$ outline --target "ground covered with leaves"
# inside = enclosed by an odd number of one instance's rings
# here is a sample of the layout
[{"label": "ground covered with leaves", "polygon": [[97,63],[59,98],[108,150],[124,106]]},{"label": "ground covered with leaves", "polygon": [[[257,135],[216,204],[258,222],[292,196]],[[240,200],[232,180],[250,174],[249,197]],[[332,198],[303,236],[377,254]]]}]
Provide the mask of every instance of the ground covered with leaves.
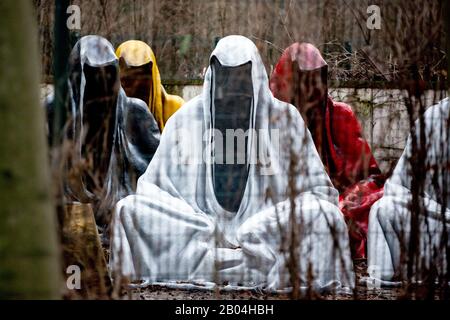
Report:
[{"label": "ground covered with leaves", "polygon": [[[260,292],[252,290],[240,291],[227,291],[220,287],[214,291],[210,290],[192,289],[188,290],[174,289],[156,285],[152,285],[144,288],[125,290],[123,297],[124,299],[141,300],[211,300],[215,299],[224,300],[283,300],[292,299],[291,294],[279,294]],[[336,300],[394,300],[406,298],[406,291],[402,288],[380,288],[370,289],[358,280],[367,275],[366,261],[359,261],[355,263],[355,272],[358,284],[353,294],[328,294],[324,295],[314,294],[304,295],[299,298],[303,299]]]}]

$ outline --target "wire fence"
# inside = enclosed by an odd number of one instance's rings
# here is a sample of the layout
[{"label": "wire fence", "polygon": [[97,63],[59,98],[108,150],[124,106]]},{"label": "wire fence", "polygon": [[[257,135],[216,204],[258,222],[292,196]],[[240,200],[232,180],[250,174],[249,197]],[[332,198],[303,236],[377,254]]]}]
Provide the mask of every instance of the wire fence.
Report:
[{"label": "wire fence", "polygon": [[[76,32],[89,49],[72,52],[69,71],[70,93],[68,104],[69,116],[62,145],[52,150],[52,163],[62,205],[88,204],[100,227],[100,232],[86,228],[92,237],[101,237],[115,288],[108,291],[110,277],[105,277],[106,264],[95,249],[84,268],[101,274],[100,285],[95,285],[98,295],[122,296],[122,288],[156,286],[175,289],[258,292],[288,294],[292,298],[318,298],[326,294],[358,297],[362,285],[366,290],[379,290],[384,286],[397,286],[409,298],[439,297],[448,299],[450,276],[447,199],[449,106],[445,99],[447,70],[441,1],[300,1],[196,1],[186,0],[152,1],[81,1],[72,1],[81,8],[81,29]],[[165,88],[190,100],[163,128],[151,121],[157,113],[147,101],[133,100],[120,90],[121,68],[113,50],[128,39],[138,39],[150,44],[155,54]],[[320,50],[328,66],[327,79],[312,77],[307,87],[317,94],[309,101],[298,103],[298,97],[288,100],[295,106],[288,107],[270,93],[269,80],[285,48],[295,42],[310,42]],[[242,34],[255,43],[261,59],[253,57],[239,63],[239,52],[232,54],[219,46],[217,57],[236,61],[238,77],[233,80],[234,71],[214,65],[209,55],[228,34]],[[51,81],[53,1],[35,1],[39,23],[44,82]],[[347,110],[335,101],[351,104],[359,122],[348,134],[337,129],[339,122],[345,129],[353,119],[332,118],[339,108]],[[381,30],[367,27],[368,8],[372,3],[381,7]],[[354,240],[362,238],[369,243],[363,246],[368,265],[359,271]],[[258,158],[255,163],[234,163],[239,154],[247,161],[253,153],[269,155],[270,174],[264,174],[267,163]],[[343,161],[346,148],[355,153],[360,172]],[[227,137],[226,129],[243,130],[243,137],[232,135],[232,149],[218,137]],[[99,34],[100,51],[82,35]],[[59,210],[63,226],[76,209]],[[69,237],[62,241],[68,251],[73,251],[74,240]],[[220,155],[228,160],[229,152],[232,166],[215,162]],[[320,111],[302,111],[310,103]],[[91,66],[90,50],[97,61]],[[235,139],[242,142],[242,149],[234,145]],[[235,209],[225,199],[239,203]],[[351,132],[363,131],[356,139]],[[252,51],[243,44],[242,53]],[[96,295],[88,290],[85,294],[90,298]],[[160,142],[153,150],[153,138]],[[362,223],[357,214],[367,217]],[[369,155],[374,154],[374,168]],[[251,61],[249,72],[244,66]]]}]

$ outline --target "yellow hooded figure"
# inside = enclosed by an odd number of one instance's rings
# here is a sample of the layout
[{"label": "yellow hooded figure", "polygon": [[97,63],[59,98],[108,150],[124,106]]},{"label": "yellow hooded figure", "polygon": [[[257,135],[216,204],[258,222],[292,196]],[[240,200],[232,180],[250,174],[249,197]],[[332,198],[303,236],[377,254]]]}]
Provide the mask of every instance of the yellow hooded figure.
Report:
[{"label": "yellow hooded figure", "polygon": [[184,104],[184,100],[179,96],[167,94],[162,85],[160,75],[155,56],[151,48],[144,42],[136,40],[130,40],[121,44],[116,50],[116,54],[119,59],[120,67],[120,75],[122,86],[128,96],[138,98],[146,102],[151,112],[154,116],[158,124],[161,131],[162,131],[167,120]]}]

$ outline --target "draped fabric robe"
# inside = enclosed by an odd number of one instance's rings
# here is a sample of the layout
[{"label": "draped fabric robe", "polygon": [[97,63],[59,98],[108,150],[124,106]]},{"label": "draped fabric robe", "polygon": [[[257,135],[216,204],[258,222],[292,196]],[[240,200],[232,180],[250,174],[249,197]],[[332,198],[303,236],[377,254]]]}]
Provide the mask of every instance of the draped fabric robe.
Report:
[{"label": "draped fabric robe", "polygon": [[[328,96],[326,80],[327,65],[317,48],[307,43],[294,43],[284,51],[272,74],[270,81],[271,89],[275,97],[283,101],[294,104],[303,116],[310,130],[322,160],[334,185],[340,193],[339,206],[345,216],[349,229],[353,258],[365,258],[369,212],[372,204],[382,196],[384,179],[372,154],[369,145],[362,135],[362,129],[350,106],[344,103],[334,101]],[[322,103],[313,103],[301,98],[314,90],[321,92],[314,97],[317,99],[321,99]],[[319,80],[313,79],[305,83],[298,83],[304,74],[316,72]]]},{"label": "draped fabric robe", "polygon": [[448,98],[429,108],[423,115],[423,123],[419,118],[415,125],[414,136],[410,135],[405,149],[391,177],[386,181],[383,197],[373,205],[370,213],[368,243],[368,262],[370,276],[376,279],[386,281],[386,285],[405,280],[418,281],[436,281],[438,276],[446,276],[448,282],[448,261],[450,246],[450,241],[448,235],[450,231],[450,172],[449,168],[450,152],[450,146],[448,142],[450,137],[450,111]]},{"label": "draped fabric robe", "polygon": [[201,95],[188,102],[169,119],[162,134],[160,146],[146,172],[139,180],[136,195],[126,197],[117,204],[111,265],[113,270],[136,280],[144,280],[148,283],[171,283],[176,281],[225,283],[243,286],[259,286],[275,290],[290,288],[291,274],[296,274],[302,287],[312,287],[319,290],[340,287],[352,288],[354,280],[348,240],[348,233],[344,219],[338,208],[338,195],[325,171],[310,135],[299,113],[293,106],[275,99],[270,92],[267,75],[256,46],[247,38],[240,36],[229,36],[220,40],[210,58],[217,59],[222,66],[237,67],[250,62],[253,93],[253,106],[247,151],[249,164],[247,183],[241,203],[236,212],[229,212],[220,205],[214,194],[212,166],[217,159],[214,149],[218,142],[217,132],[213,134],[212,112],[215,108],[211,95],[215,85],[214,73],[208,67]]}]

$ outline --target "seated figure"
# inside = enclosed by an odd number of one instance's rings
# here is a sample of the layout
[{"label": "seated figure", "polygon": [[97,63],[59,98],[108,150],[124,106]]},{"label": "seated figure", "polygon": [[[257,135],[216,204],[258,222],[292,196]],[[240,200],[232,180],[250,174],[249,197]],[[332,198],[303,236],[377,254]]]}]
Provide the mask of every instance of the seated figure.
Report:
[{"label": "seated figure", "polygon": [[207,283],[263,287],[269,290],[280,290],[292,288],[309,288],[324,290],[340,287],[353,288],[354,278],[346,224],[338,206],[338,191],[334,189],[317,152],[310,134],[297,110],[293,106],[275,99],[270,92],[267,74],[256,46],[247,38],[240,36],[228,36],[219,41],[211,55],[201,94],[181,107],[168,121],[161,137],[161,143],[145,174],[138,181],[137,194],[126,197],[117,204],[115,215],[111,265],[114,270],[134,280],[143,280],[147,283]]},{"label": "seated figure", "polygon": [[310,43],[294,43],[284,51],[272,74],[270,81],[271,90],[276,98],[292,104],[298,109],[311,133],[316,147],[334,186],[340,193],[339,206],[344,215],[348,225],[353,258],[366,258],[366,247],[369,211],[373,203],[379,199],[382,195],[384,179],[372,154],[369,145],[363,137],[361,127],[351,107],[344,103],[335,101],[329,96],[327,83],[328,67],[319,50]]},{"label": "seated figure", "polygon": [[128,96],[138,98],[147,103],[150,110],[157,122],[161,131],[162,131],[167,120],[184,104],[184,100],[179,96],[167,94],[162,85],[160,75],[155,56],[152,50],[146,43],[136,40],[130,40],[123,43],[117,48],[116,53],[120,61],[120,75],[122,86]]},{"label": "seated figure", "polygon": [[429,108],[416,122],[403,153],[391,176],[386,182],[384,189],[384,196],[374,204],[370,212],[368,242],[368,257],[369,273],[371,277],[383,281],[388,285],[401,281],[421,282],[426,281],[434,282],[439,278],[448,280],[448,262],[450,246],[450,208],[449,185],[450,128],[449,123],[450,113],[448,98]]},{"label": "seated figure", "polygon": [[110,212],[118,200],[135,191],[138,177],[145,171],[159,144],[160,133],[156,122],[143,101],[127,97],[120,85],[118,60],[110,43],[104,38],[97,36],[85,36],[76,43],[69,57],[69,68],[70,120],[66,127],[66,138],[64,152],[67,157],[64,169],[64,190],[67,202],[91,203],[98,223],[103,224],[110,220]]}]

